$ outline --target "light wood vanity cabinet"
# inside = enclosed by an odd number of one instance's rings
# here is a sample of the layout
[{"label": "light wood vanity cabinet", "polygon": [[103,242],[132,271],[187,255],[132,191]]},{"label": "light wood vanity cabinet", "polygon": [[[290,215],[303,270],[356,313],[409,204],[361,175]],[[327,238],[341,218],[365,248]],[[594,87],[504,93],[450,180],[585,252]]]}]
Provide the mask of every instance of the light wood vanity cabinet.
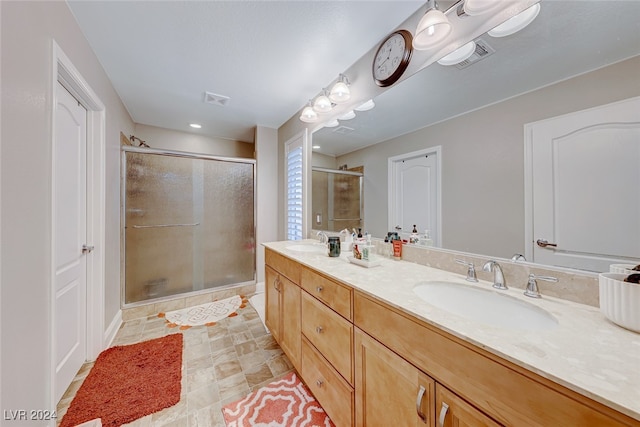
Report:
[{"label": "light wood vanity cabinet", "polygon": [[337,427],[362,426],[425,426],[429,427],[472,426],[640,426],[636,420],[454,336],[382,301],[329,278],[271,250],[265,251],[267,290],[266,322],[272,333],[301,376]]},{"label": "light wood vanity cabinet", "polygon": [[[265,274],[266,306],[265,322],[272,335],[287,355],[295,368],[299,371],[301,367],[301,289],[293,279],[297,277],[299,283],[299,268],[295,268],[298,264],[267,249],[265,256],[266,261]],[[288,276],[283,275],[282,271],[286,271]]]}]

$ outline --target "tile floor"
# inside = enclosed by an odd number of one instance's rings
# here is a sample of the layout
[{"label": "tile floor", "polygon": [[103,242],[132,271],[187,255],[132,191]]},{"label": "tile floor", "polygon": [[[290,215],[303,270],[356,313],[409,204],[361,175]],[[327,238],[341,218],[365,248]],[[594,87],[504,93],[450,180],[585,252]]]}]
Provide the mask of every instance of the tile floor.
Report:
[{"label": "tile floor", "polygon": [[[238,316],[224,319],[214,326],[200,326],[181,331],[167,327],[165,320],[154,315],[124,322],[116,336],[113,345],[126,345],[156,338],[173,333],[184,333],[182,390],[181,400],[177,405],[147,416],[125,425],[132,427],[225,427],[220,408],[228,403],[243,397],[255,389],[293,370],[292,365],[273,338],[267,332],[254,308],[249,304],[238,312]],[[61,400],[58,406],[58,420],[60,421],[76,393],[93,364],[85,364]]]}]

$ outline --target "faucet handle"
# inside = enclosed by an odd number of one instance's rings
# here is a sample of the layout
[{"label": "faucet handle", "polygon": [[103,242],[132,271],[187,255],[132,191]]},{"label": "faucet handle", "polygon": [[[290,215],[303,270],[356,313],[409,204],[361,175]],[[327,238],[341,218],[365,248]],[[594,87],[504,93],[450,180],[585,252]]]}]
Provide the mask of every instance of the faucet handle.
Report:
[{"label": "faucet handle", "polygon": [[460,259],[455,259],[456,262],[460,264],[465,265],[468,267],[467,276],[466,280],[472,282],[478,282],[478,280],[476,274],[475,267],[473,263],[470,263]]},{"label": "faucet handle", "polygon": [[541,298],[541,294],[540,294],[536,280],[541,280],[551,282],[558,282],[558,279],[556,277],[548,276],[538,276],[532,273],[529,276],[527,285],[523,295],[534,298]]}]

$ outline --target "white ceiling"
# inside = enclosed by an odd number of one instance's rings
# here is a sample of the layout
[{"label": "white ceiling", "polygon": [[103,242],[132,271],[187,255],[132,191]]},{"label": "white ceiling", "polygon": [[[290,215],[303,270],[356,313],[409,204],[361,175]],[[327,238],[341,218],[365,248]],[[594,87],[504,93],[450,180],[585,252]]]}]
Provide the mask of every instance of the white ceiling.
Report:
[{"label": "white ceiling", "polygon": [[[253,142],[255,125],[277,128],[299,112],[305,102],[374,47],[384,37],[424,5],[424,1],[307,1],[78,1],[68,0],[69,6],[133,119],[137,123],[231,139]],[[463,70],[433,64],[378,96],[376,108],[342,124],[355,130],[345,136],[326,128],[314,134],[314,143],[321,143],[323,154],[340,155],[362,148],[512,96],[640,54],[640,0],[542,0],[540,16],[528,27],[515,35],[499,39],[481,36],[497,53]],[[231,97],[226,108],[204,103],[205,90]],[[202,123],[202,130],[193,130],[187,126],[193,122]]]},{"label": "white ceiling", "polygon": [[[249,142],[254,142],[255,125],[277,128],[298,112],[308,99],[316,95],[323,85],[327,85],[422,5],[421,1],[80,1],[68,0],[69,7],[133,119],[137,123]],[[227,96],[231,99],[225,107],[203,103],[206,91]],[[203,127],[199,132],[189,128],[188,123],[201,123]]]}]

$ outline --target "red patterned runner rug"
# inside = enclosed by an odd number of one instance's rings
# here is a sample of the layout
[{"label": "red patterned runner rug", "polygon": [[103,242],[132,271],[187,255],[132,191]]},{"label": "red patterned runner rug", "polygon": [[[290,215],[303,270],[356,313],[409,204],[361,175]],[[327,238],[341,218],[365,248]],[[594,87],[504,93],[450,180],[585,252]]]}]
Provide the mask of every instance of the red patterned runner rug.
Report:
[{"label": "red patterned runner rug", "polygon": [[314,426],[333,427],[334,425],[322,408],[305,385],[300,381],[293,371],[281,379],[270,383],[253,392],[246,397],[223,407],[222,411],[227,427],[283,427]]},{"label": "red patterned runner rug", "polygon": [[156,339],[126,346],[118,346],[107,349],[100,354],[90,372],[78,391],[61,422],[60,427],[70,427],[97,418],[101,418],[103,427],[117,427],[176,404],[180,401],[181,388],[183,335],[178,333]]}]

